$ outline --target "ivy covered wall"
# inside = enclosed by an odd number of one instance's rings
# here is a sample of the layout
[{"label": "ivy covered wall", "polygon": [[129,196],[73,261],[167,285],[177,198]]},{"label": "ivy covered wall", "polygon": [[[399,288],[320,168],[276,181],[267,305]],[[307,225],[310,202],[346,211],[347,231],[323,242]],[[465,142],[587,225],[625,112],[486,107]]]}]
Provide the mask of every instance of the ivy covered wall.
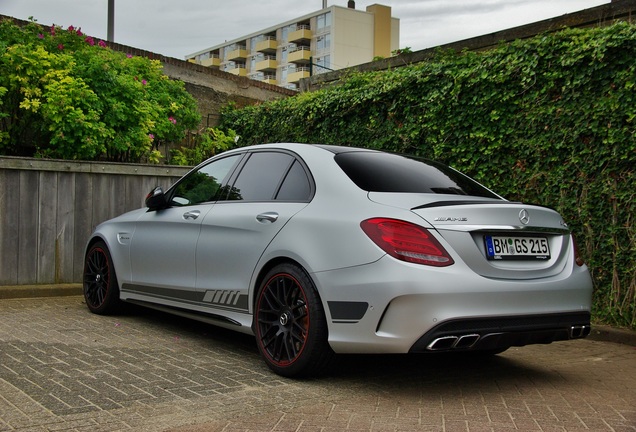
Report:
[{"label": "ivy covered wall", "polygon": [[507,198],[553,207],[563,214],[577,237],[580,249],[590,268],[595,282],[594,315],[597,321],[636,328],[636,232],[633,225],[636,212],[636,127],[636,25],[620,23],[606,28],[573,29],[506,44],[485,52],[440,52],[430,61],[389,71],[351,74],[339,86],[242,109],[226,109],[222,116],[222,128],[237,130],[242,145],[265,142],[311,142],[367,147],[415,154],[443,161],[470,175]]}]

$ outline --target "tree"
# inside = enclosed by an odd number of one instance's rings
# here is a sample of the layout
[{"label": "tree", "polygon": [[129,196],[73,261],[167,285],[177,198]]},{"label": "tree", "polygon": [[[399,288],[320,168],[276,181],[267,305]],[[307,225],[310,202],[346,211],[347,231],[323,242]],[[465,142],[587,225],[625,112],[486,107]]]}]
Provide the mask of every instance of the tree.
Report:
[{"label": "tree", "polygon": [[180,141],[188,130],[198,126],[200,119],[194,98],[186,92],[182,82],[169,79],[163,72],[161,62],[113,51],[102,41],[97,41],[72,26],[65,30],[55,26],[46,29],[33,21],[22,28],[8,19],[0,23],[0,153],[7,155],[32,156],[71,159],[137,162],[144,160],[158,162],[161,154],[156,150],[158,143]]}]

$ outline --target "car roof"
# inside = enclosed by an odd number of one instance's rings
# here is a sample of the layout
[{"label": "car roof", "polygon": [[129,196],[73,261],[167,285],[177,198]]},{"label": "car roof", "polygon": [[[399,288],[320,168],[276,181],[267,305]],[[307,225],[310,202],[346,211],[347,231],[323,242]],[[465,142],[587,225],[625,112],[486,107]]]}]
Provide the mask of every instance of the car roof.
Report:
[{"label": "car roof", "polygon": [[346,152],[379,152],[379,151],[371,149],[355,147],[345,146],[334,145],[320,144],[314,144],[314,146],[327,150],[335,154],[338,154]]},{"label": "car roof", "polygon": [[232,151],[248,151],[254,149],[278,148],[292,150],[304,147],[313,147],[322,149],[334,154],[339,154],[349,152],[367,152],[384,153],[381,151],[372,149],[331,144],[309,143],[287,142],[280,142],[276,143],[267,143],[251,145],[243,147],[239,147],[231,150]]}]

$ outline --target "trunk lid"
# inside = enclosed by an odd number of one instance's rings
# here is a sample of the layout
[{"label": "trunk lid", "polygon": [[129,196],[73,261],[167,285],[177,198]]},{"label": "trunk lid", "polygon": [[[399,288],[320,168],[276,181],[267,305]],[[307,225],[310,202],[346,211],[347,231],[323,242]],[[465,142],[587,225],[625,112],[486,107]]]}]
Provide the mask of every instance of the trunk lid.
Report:
[{"label": "trunk lid", "polygon": [[568,262],[573,260],[571,237],[568,228],[559,213],[548,208],[496,199],[449,195],[377,193],[370,193],[369,198],[373,201],[382,204],[407,209],[416,214],[436,230],[439,235],[450,247],[449,253],[458,258],[481,276],[500,279],[536,279],[555,276],[564,271]]}]

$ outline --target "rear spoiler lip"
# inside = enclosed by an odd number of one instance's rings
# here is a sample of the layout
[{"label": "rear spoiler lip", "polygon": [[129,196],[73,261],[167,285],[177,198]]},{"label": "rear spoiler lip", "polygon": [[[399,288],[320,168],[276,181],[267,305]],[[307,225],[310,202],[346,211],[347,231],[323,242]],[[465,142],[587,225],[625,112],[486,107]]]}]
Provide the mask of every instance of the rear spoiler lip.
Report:
[{"label": "rear spoiler lip", "polygon": [[[425,204],[411,208],[411,210],[415,210],[427,208],[444,207],[448,206],[467,205],[492,205],[511,204],[515,204],[522,205],[525,203],[517,202],[513,202],[504,200],[492,201],[465,200],[464,200],[441,201]],[[525,204],[530,206],[532,204]]]}]

